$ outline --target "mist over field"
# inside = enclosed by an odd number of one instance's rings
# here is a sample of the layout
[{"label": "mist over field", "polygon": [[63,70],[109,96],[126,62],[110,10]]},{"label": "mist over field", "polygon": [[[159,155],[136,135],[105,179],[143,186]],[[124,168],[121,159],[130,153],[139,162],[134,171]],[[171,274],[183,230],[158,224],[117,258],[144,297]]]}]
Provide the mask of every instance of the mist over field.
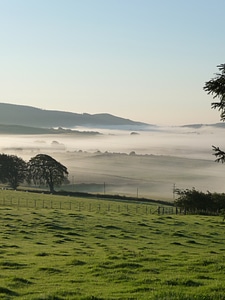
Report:
[{"label": "mist over field", "polygon": [[222,138],[224,129],[207,126],[198,129],[183,127],[157,127],[153,130],[134,131],[108,130],[99,129],[99,135],[87,136],[72,136],[68,134],[42,135],[1,135],[0,151],[4,153],[15,154],[27,160],[39,153],[45,153],[51,155],[65,165],[68,169],[71,184],[68,188],[77,191],[100,193],[109,193],[125,195],[133,195],[158,199],[173,199],[173,187],[182,188],[190,188],[194,187],[199,190],[214,192],[224,192],[225,166],[214,162],[215,158],[212,154],[212,144],[225,149],[225,143]]}]

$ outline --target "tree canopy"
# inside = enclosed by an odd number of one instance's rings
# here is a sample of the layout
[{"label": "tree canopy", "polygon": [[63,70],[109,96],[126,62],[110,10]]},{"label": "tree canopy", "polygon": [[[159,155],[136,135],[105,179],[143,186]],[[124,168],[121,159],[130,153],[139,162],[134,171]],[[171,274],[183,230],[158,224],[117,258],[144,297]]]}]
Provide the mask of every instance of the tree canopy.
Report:
[{"label": "tree canopy", "polygon": [[217,212],[225,208],[225,194],[211,193],[210,192],[204,193],[200,191],[198,191],[193,188],[191,189],[182,190],[178,189],[177,188],[176,193],[179,197],[175,201],[175,205],[178,207],[183,209],[187,212],[194,213],[200,213],[200,212],[205,214],[210,213],[219,213]]},{"label": "tree canopy", "polygon": [[49,188],[51,193],[53,193],[56,185],[57,186],[58,186],[62,184],[67,178],[68,172],[66,167],[56,160],[50,156],[45,154],[39,154],[29,160],[28,165],[28,171],[29,173],[28,178],[29,182],[33,181],[35,185],[36,184],[40,184],[38,185],[44,184],[48,185]]},{"label": "tree canopy", "polygon": [[222,121],[225,121],[225,64],[221,64],[217,66],[220,72],[215,74],[215,77],[205,83],[205,85],[203,88],[207,93],[212,95],[214,99],[217,98],[219,99],[219,102],[212,102],[211,106],[213,107],[211,108],[217,109],[221,112],[220,116]]},{"label": "tree canopy", "polygon": [[27,174],[27,164],[23,159],[18,157],[14,155],[0,154],[0,181],[3,183],[7,183],[9,184],[11,188],[16,189],[19,185],[19,184],[24,182],[26,178]]},{"label": "tree canopy", "polygon": [[[217,98],[219,102],[212,102],[210,106],[214,109],[218,109],[220,112],[220,116],[222,121],[225,121],[225,64],[221,64],[217,66],[220,72],[215,74],[215,77],[205,83],[205,85],[203,88],[207,93],[212,95],[214,99]],[[224,163],[225,161],[225,152],[220,149],[219,147],[213,146],[214,155],[216,156],[216,162],[220,162]]]}]

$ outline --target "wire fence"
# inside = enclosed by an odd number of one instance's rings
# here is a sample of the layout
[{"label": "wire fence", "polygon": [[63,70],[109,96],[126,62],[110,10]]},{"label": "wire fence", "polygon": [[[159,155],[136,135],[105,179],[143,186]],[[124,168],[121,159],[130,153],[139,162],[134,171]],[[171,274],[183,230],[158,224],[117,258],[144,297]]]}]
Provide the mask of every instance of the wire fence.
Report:
[{"label": "wire fence", "polygon": [[152,214],[156,214],[160,215],[167,214],[177,214],[181,212],[175,207],[171,206],[162,206],[152,205],[144,203],[129,203],[121,201],[115,201],[92,199],[84,200],[80,201],[76,199],[71,200],[71,197],[68,197],[68,201],[66,200],[61,201],[55,196],[53,200],[53,196],[48,200],[45,194],[44,199],[37,199],[18,197],[10,197],[0,196],[0,206],[5,207],[23,208],[32,209],[47,209],[68,210],[81,212],[84,211],[95,212],[99,213],[114,212],[130,214],[139,214],[143,215]]}]

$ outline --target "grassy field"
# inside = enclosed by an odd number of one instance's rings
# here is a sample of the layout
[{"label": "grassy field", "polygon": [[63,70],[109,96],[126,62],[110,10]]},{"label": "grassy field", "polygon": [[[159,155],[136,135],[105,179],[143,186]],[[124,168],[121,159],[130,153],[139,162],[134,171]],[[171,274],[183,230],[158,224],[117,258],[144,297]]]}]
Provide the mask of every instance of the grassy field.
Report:
[{"label": "grassy field", "polygon": [[[225,247],[224,234],[225,226],[221,217],[178,215],[161,215],[151,214],[150,210],[137,210],[137,203],[126,204],[109,201],[101,201],[107,207],[114,205],[118,209],[94,209],[94,205],[98,200],[70,198],[71,206],[67,207],[68,197],[64,197],[17,192],[0,191],[0,224],[1,228],[0,237],[0,299],[36,300],[87,299],[152,299],[156,300],[197,299],[211,300],[225,299]],[[23,207],[18,205],[18,198],[25,203],[29,204]],[[33,207],[36,198],[42,205]],[[46,203],[52,203],[51,207],[46,208]],[[90,209],[90,203],[93,204],[93,209]]]}]

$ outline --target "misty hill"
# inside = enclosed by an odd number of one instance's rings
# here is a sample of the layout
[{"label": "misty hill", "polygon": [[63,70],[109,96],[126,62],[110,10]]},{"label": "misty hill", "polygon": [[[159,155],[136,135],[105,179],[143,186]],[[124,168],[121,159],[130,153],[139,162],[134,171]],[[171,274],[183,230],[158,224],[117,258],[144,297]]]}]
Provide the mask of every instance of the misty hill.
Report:
[{"label": "misty hill", "polygon": [[91,115],[86,113],[80,114],[69,112],[50,110],[44,110],[37,108],[29,106],[10,104],[4,103],[0,103],[0,124],[5,125],[16,125],[41,128],[60,127],[73,128],[79,126],[85,127],[100,128],[117,128],[122,127],[127,129],[131,129],[144,127],[149,126],[149,124],[138,122],[123,118],[114,116],[106,113],[96,114]]},{"label": "misty hill", "polygon": [[94,131],[81,131],[68,129],[64,129],[60,127],[56,129],[50,128],[43,128],[31,127],[19,125],[1,125],[0,123],[0,134],[15,134],[26,135],[45,134],[64,134],[76,136],[81,136],[79,135],[85,136],[89,136],[98,135],[101,133]]},{"label": "misty hill", "polygon": [[209,124],[189,124],[181,126],[182,127],[193,128],[198,129],[204,127],[210,127],[221,128],[225,128],[225,123],[223,122],[219,123]]}]

